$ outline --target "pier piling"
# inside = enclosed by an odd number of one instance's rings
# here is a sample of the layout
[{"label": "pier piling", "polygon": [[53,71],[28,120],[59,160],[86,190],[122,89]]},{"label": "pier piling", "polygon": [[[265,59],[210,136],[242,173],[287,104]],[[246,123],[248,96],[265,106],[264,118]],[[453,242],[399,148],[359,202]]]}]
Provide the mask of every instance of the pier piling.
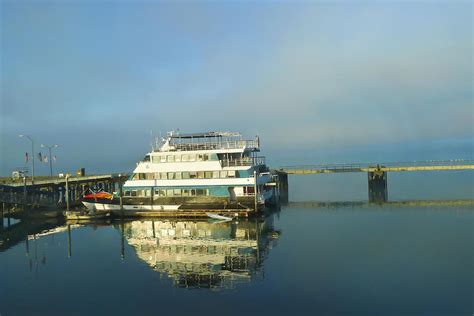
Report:
[{"label": "pier piling", "polygon": [[258,172],[254,171],[254,202],[254,209],[256,213],[258,210],[258,206],[257,199],[258,195],[257,188],[257,173]]},{"label": "pier piling", "polygon": [[288,204],[289,199],[288,186],[288,174],[284,172],[278,172],[278,185],[279,191],[280,203],[284,204]]},{"label": "pier piling", "polygon": [[388,198],[387,179],[387,173],[383,171],[378,170],[373,172],[368,172],[368,188],[369,202],[376,203],[380,203],[387,202]]},{"label": "pier piling", "polygon": [[124,226],[124,221],[122,216],[120,227],[121,233],[121,259],[124,260],[125,258],[125,243]]},{"label": "pier piling", "polygon": [[[121,216],[123,219],[124,214],[123,205],[123,185],[122,181],[119,180],[118,184],[119,188],[119,194],[120,210]],[[120,178],[120,173],[119,176]]]},{"label": "pier piling", "polygon": [[71,225],[69,225],[67,226],[68,230],[68,257],[69,259],[72,255],[72,248],[71,231]]},{"label": "pier piling", "polygon": [[66,206],[66,210],[69,211],[69,193],[68,182],[68,178],[69,178],[67,174],[66,176],[65,190]]}]

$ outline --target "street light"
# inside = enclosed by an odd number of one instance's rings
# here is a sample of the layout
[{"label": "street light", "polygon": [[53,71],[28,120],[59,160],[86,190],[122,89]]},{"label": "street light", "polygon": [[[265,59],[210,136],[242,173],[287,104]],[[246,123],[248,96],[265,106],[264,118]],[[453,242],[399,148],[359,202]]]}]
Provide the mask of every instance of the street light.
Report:
[{"label": "street light", "polygon": [[34,184],[34,170],[35,172],[34,163],[35,158],[34,155],[34,142],[32,138],[30,136],[21,134],[18,136],[22,138],[25,137],[31,141],[32,151],[31,159],[32,163],[32,184]]},{"label": "street light", "polygon": [[52,148],[56,148],[59,146],[55,144],[56,145],[50,145],[52,146],[41,144],[42,149],[43,148],[45,147],[49,149],[49,156],[50,170],[50,174],[51,178],[53,176],[52,167],[52,159],[51,150]]}]

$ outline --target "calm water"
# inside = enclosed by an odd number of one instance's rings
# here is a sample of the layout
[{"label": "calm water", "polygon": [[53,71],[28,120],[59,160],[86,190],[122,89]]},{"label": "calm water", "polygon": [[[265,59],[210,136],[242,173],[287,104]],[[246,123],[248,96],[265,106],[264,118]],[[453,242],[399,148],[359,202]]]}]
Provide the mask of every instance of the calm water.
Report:
[{"label": "calm water", "polygon": [[85,225],[67,225],[55,222],[16,222],[0,231],[3,243],[0,247],[0,315],[43,314],[47,315],[84,314],[141,314],[188,315],[202,314],[245,315],[336,315],[345,314],[368,315],[472,315],[474,296],[474,210],[473,204],[417,206],[390,205],[370,206],[359,203],[318,207],[309,203],[293,203],[263,219],[233,222],[149,220],[116,222]]}]

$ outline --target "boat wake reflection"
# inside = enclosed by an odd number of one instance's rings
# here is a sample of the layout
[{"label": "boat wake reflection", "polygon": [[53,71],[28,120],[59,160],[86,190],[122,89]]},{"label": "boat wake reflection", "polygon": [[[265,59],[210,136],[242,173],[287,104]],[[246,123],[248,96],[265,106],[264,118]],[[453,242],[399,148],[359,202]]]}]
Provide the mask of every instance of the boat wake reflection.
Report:
[{"label": "boat wake reflection", "polygon": [[272,248],[276,246],[276,242],[280,234],[273,226],[273,217],[271,216],[263,220],[250,220],[218,222],[210,220],[146,220],[123,222],[120,226],[124,239],[134,250],[139,258],[148,264],[154,270],[171,278],[174,287],[188,288],[233,289],[237,284],[249,282],[254,279],[263,278],[263,262]]}]

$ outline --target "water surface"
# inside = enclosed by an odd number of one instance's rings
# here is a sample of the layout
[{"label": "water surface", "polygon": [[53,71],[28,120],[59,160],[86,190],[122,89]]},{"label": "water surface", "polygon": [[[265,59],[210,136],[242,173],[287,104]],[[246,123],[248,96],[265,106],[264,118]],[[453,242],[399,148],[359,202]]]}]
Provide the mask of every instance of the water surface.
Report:
[{"label": "water surface", "polygon": [[294,314],[423,315],[472,315],[473,305],[474,211],[472,205],[440,206],[376,206],[360,204],[318,207],[292,203],[266,218],[231,222],[155,220],[116,221],[82,225],[57,223],[18,223],[2,230],[10,233],[11,240],[0,246],[0,314],[6,315],[42,314],[46,315],[85,314],[164,314],[181,315],[219,313],[230,315]]}]

